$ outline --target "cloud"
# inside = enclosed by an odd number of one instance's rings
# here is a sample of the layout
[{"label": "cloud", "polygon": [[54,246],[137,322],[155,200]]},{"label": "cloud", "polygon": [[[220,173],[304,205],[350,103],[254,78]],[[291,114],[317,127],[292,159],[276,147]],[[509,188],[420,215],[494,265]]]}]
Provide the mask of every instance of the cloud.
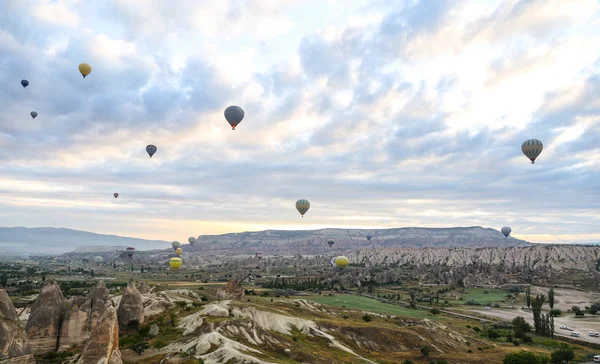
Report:
[{"label": "cloud", "polygon": [[[180,241],[191,235],[266,228],[441,226],[512,226],[514,236],[543,241],[593,241],[599,225],[600,135],[600,59],[591,51],[600,45],[598,5],[595,1],[451,1],[373,2],[367,10],[357,2],[336,1],[228,2],[182,2],[176,7],[160,1],[111,1],[105,3],[8,1],[0,5],[0,127],[0,213],[4,225],[56,225],[107,233]],[[541,138],[545,149],[533,166],[519,150],[523,139]],[[234,132],[223,118],[224,107],[233,104],[243,107],[247,115]],[[312,208],[301,222],[293,204],[299,198],[309,198]],[[92,64],[93,73],[83,80],[76,67],[81,61]],[[151,142],[159,148],[151,160],[143,149]],[[23,90],[18,81],[28,78],[30,86]],[[40,114],[34,121],[28,114],[32,109]]]}]

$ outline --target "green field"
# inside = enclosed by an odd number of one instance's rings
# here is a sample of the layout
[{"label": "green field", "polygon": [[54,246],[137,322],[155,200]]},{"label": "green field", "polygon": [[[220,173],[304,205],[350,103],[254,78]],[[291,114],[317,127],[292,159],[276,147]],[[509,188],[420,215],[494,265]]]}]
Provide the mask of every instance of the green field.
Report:
[{"label": "green field", "polygon": [[316,302],[327,305],[339,307],[344,307],[348,309],[367,311],[383,314],[389,314],[407,317],[436,319],[436,317],[428,312],[421,310],[416,310],[395,305],[383,303],[371,298],[340,294],[332,297],[328,296],[313,296],[305,298]]},{"label": "green field", "polygon": [[[504,301],[509,293],[507,291],[494,289],[471,288],[466,290],[466,293],[461,294],[463,300],[451,300],[448,302],[455,303],[464,303],[469,300],[472,299],[482,304],[486,304],[489,302],[493,303],[498,302]],[[487,290],[487,294],[483,293]]]}]

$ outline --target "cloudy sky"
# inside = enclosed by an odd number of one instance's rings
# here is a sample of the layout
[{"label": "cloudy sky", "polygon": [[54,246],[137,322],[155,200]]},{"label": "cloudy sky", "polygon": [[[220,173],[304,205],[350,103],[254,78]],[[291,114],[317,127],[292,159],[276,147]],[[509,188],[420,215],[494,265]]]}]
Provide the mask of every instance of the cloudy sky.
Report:
[{"label": "cloudy sky", "polygon": [[[204,0],[98,0],[2,0],[0,6],[0,226],[54,226],[144,238],[179,240],[195,235],[268,229],[306,229],[326,227],[391,227],[512,226],[514,236],[537,242],[600,242],[600,3],[596,0],[395,0]],[[534,166],[520,151],[521,143],[530,137],[543,140],[544,150]],[[233,104],[243,107],[247,116],[234,132],[223,118],[224,107]],[[294,208],[296,199],[309,199],[312,208],[303,219]],[[83,61],[92,65],[93,73],[84,80],[76,67]],[[151,160],[144,149],[151,142],[159,148]],[[31,82],[25,90],[19,83],[23,77]],[[33,109],[40,115],[34,120],[28,115]]]}]

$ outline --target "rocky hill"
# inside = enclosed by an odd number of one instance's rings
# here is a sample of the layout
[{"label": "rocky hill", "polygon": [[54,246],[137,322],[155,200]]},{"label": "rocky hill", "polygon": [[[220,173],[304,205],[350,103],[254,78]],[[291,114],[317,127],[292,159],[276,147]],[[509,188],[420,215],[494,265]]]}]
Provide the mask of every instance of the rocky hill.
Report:
[{"label": "rocky hill", "polygon": [[429,265],[457,267],[479,264],[500,265],[510,268],[526,267],[536,269],[543,267],[556,270],[571,269],[586,271],[597,271],[600,258],[600,246],[564,245],[541,245],[537,246],[501,248],[486,248],[478,249],[452,248],[448,249],[440,248],[412,249],[390,249],[362,250],[349,256],[350,263],[363,263],[374,266],[387,264],[425,266]]},{"label": "rocky hill", "polygon": [[[332,239],[335,243],[333,247],[338,251],[349,251],[367,248],[410,247],[414,248],[431,247],[463,247],[467,248],[480,247],[491,247],[495,248],[530,245],[526,241],[513,238],[505,238],[500,231],[489,228],[475,227],[435,228],[417,228],[409,227],[403,228],[369,230],[363,229],[328,229],[295,231],[277,230],[199,236],[194,246],[185,246],[183,251],[219,254],[253,254],[259,250],[267,254],[292,254],[296,253],[305,254],[320,253],[328,250],[327,241]],[[372,236],[371,241],[367,240],[367,235]]]}]

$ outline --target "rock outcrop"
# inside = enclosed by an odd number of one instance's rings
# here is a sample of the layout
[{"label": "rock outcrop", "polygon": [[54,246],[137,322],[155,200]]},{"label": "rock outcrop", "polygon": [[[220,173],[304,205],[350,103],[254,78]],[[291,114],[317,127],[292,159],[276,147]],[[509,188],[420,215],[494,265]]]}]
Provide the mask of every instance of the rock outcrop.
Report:
[{"label": "rock outcrop", "polygon": [[[335,229],[331,228],[316,230],[286,231],[280,230],[274,230],[199,236],[194,246],[186,246],[186,253],[189,259],[198,255],[217,254],[227,254],[233,251],[237,254],[255,254],[258,245],[266,255],[277,254],[311,254],[327,252],[328,248],[326,243],[330,238],[336,242],[336,246],[348,251],[364,248],[379,247],[411,247],[415,248],[426,247],[498,247],[527,246],[528,242],[510,237],[507,239],[499,230],[475,226],[471,227],[441,228],[422,228],[414,227],[370,230],[364,229]],[[373,236],[370,241],[366,239],[367,234]]]},{"label": "rock outcrop", "polygon": [[217,298],[221,300],[238,300],[242,301],[245,297],[245,293],[244,289],[239,280],[230,280],[224,289],[219,289],[217,292]]},{"label": "rock outcrop", "polygon": [[138,320],[140,324],[144,322],[144,309],[143,298],[133,282],[130,282],[127,286],[126,290],[119,303],[118,310],[117,312],[119,325],[125,326],[134,320]]},{"label": "rock outcrop", "polygon": [[59,351],[67,350],[73,346],[84,344],[89,337],[91,332],[95,327],[107,307],[112,306],[109,296],[109,292],[101,280],[91,291],[88,298],[82,297],[77,297],[71,300],[65,312],[64,318],[61,327],[59,343]]},{"label": "rock outcrop", "polygon": [[60,330],[65,308],[65,301],[60,287],[55,281],[50,279],[45,282],[37,299],[33,307],[26,326],[26,331],[33,354],[42,354],[57,350]]},{"label": "rock outcrop", "polygon": [[15,364],[35,364],[35,360],[32,354],[28,343],[28,339],[24,329],[17,315],[14,305],[4,290],[0,289],[0,364],[6,363]]},{"label": "rock outcrop", "polygon": [[387,264],[421,266],[438,266],[461,267],[477,264],[483,264],[496,265],[511,268],[527,267],[533,270],[544,267],[557,270],[572,269],[595,272],[600,256],[600,246],[539,245],[526,247],[469,249],[465,248],[432,248],[414,249],[410,248],[366,249],[348,255],[351,263],[363,263],[367,266],[383,265]]},{"label": "rock outcrop", "polygon": [[142,294],[147,294],[151,293],[152,289],[151,288],[146,281],[141,281],[143,282],[140,282],[137,288],[141,295]]},{"label": "rock outcrop", "polygon": [[110,305],[104,312],[96,326],[92,331],[89,339],[85,345],[77,364],[122,364],[121,354],[119,348],[119,329],[116,310]]}]

